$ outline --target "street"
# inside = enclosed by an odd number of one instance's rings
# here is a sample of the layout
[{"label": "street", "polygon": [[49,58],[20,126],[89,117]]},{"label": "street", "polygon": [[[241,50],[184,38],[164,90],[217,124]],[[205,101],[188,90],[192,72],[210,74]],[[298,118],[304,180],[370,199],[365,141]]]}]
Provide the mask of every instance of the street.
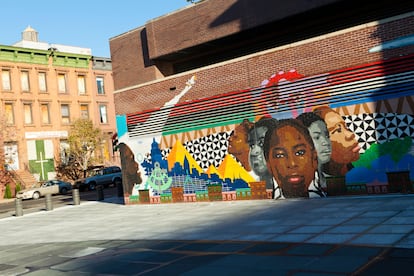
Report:
[{"label": "street", "polygon": [[[46,197],[41,198],[37,200],[30,199],[22,201],[23,215],[27,214],[46,210]],[[59,207],[67,205],[73,205],[73,201],[72,192],[69,192],[65,195],[56,195],[52,196],[52,204],[53,208]],[[0,204],[0,218],[15,216],[16,212],[16,205],[15,200],[11,200]],[[79,192],[80,198],[80,203],[88,201],[98,201],[98,191],[96,190],[94,191],[89,191]],[[117,196],[117,187],[108,187],[103,190],[104,197],[112,197]]]}]

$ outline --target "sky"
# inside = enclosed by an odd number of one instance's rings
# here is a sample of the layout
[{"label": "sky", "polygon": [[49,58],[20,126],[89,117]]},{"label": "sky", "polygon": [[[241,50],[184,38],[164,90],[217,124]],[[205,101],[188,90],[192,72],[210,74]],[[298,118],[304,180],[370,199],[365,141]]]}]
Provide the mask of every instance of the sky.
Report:
[{"label": "sky", "polygon": [[22,39],[22,33],[29,25],[37,31],[39,41],[48,43],[90,48],[93,56],[102,57],[110,57],[109,40],[114,37],[139,27],[144,26],[146,22],[157,17],[173,12],[192,4],[184,0],[127,0],[109,1],[87,0],[55,1],[49,0],[23,0],[19,1],[2,1],[1,6],[0,27],[0,44],[10,46]]}]

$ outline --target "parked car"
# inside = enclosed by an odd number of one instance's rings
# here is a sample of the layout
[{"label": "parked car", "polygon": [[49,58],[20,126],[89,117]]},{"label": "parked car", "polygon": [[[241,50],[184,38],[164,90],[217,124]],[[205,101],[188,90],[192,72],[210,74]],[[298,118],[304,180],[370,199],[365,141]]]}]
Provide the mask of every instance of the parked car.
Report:
[{"label": "parked car", "polygon": [[87,190],[95,190],[97,186],[101,185],[106,188],[112,185],[122,185],[122,172],[120,167],[116,166],[109,166],[111,167],[106,167],[94,169],[90,177],[83,178],[76,180],[74,186],[78,189],[82,191]]},{"label": "parked car", "polygon": [[34,187],[26,189],[20,191],[16,194],[16,198],[27,199],[38,199],[41,197],[45,196],[47,194],[65,194],[69,191],[72,190],[72,184],[68,182],[60,180],[48,180],[42,184],[38,187]]}]

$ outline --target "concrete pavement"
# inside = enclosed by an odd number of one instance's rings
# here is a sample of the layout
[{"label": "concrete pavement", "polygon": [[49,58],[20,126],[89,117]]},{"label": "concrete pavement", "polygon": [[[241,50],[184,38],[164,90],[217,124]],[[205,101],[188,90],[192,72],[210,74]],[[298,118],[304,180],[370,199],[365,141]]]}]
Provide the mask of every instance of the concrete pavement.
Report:
[{"label": "concrete pavement", "polygon": [[352,196],[312,199],[266,200],[184,203],[152,205],[121,205],[118,198],[109,198],[99,202],[91,202],[56,208],[50,211],[43,211],[0,219],[0,275],[212,275],[411,275],[414,258],[414,194],[389,194],[385,195]]}]

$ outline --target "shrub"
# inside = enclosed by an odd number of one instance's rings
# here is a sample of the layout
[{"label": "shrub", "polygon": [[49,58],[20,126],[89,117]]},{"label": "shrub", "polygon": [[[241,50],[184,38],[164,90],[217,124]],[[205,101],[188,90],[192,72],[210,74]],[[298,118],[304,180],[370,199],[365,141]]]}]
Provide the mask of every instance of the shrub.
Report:
[{"label": "shrub", "polygon": [[6,199],[12,198],[12,194],[10,186],[10,184],[7,184],[6,187],[4,198],[8,198]]},{"label": "shrub", "polygon": [[16,194],[21,190],[21,186],[20,182],[18,182],[16,183],[15,192]]}]

